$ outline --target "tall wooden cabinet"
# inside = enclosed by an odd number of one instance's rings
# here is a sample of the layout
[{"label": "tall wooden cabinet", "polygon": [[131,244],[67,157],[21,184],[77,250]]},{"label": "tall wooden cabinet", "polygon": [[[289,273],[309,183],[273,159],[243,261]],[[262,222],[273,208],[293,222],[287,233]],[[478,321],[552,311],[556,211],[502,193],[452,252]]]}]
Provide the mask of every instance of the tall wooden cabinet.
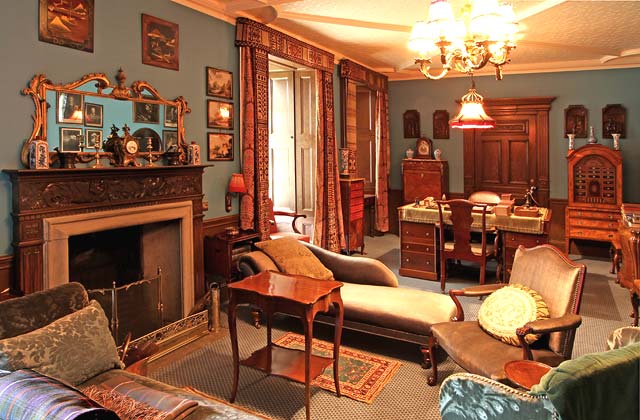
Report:
[{"label": "tall wooden cabinet", "polygon": [[574,150],[570,150],[567,156],[568,168],[568,205],[565,215],[565,230],[566,252],[570,252],[571,239],[577,239],[610,242],[616,238],[622,200],[622,157],[620,152],[599,144],[588,144]]},{"label": "tall wooden cabinet", "polygon": [[402,163],[403,197],[404,204],[415,202],[416,198],[422,200],[426,197],[430,196],[436,199],[441,199],[443,194],[449,196],[449,185],[448,162],[443,160],[413,159],[404,159]]},{"label": "tall wooden cabinet", "polygon": [[364,250],[364,178],[340,179],[340,189],[342,205],[342,210],[344,227],[346,244],[346,251],[349,255],[355,249],[359,247],[362,254]]}]

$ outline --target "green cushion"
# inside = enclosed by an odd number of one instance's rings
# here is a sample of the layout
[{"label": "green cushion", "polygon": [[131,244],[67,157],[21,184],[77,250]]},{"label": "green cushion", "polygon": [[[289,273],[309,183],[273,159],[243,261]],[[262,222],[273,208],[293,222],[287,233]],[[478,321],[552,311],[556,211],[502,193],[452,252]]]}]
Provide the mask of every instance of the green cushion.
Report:
[{"label": "green cushion", "polygon": [[[478,321],[481,328],[494,337],[509,345],[521,346],[516,333],[516,329],[532,321],[549,318],[549,311],[541,296],[533,290],[519,284],[511,284],[494,292],[485,299],[478,312]],[[529,334],[524,339],[530,344],[539,339],[540,335]]]},{"label": "green cushion", "polygon": [[14,337],[0,340],[0,368],[5,370],[32,369],[43,374],[69,383],[75,386],[104,371],[123,366],[119,359],[115,343],[108,326],[108,321],[100,304],[96,301],[92,301],[86,307],[63,317],[39,329]]},{"label": "green cushion", "polygon": [[256,243],[255,246],[269,256],[275,263],[280,271],[287,274],[301,275],[324,280],[333,278],[333,273],[323,265],[321,261],[306,247],[297,240],[292,238],[283,237],[278,239],[264,241]]},{"label": "green cushion", "polygon": [[546,394],[561,415],[562,420],[639,419],[640,415],[638,402],[640,375],[640,342],[625,347],[605,352],[589,354],[575,359],[566,361],[550,370],[530,392],[537,395]]}]

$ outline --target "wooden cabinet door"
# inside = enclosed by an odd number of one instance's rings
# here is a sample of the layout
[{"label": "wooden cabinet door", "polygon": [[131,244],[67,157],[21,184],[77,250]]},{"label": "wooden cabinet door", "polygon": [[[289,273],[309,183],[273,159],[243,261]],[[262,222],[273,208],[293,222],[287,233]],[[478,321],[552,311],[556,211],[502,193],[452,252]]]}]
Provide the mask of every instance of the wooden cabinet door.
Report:
[{"label": "wooden cabinet door", "polygon": [[552,98],[537,98],[496,99],[485,101],[486,112],[496,120],[496,128],[487,130],[464,130],[464,189],[467,196],[475,191],[482,190],[513,194],[516,199],[522,199],[529,185],[535,185],[537,189],[537,199],[540,205],[547,207],[549,198],[548,114]]}]

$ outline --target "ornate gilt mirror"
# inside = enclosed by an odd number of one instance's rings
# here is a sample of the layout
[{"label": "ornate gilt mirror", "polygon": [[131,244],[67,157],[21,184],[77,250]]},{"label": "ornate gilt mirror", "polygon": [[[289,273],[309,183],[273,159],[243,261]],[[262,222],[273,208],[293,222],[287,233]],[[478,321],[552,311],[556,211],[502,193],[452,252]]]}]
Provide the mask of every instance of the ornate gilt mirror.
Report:
[{"label": "ornate gilt mirror", "polygon": [[29,167],[29,153],[31,144],[40,140],[45,141],[48,145],[50,163],[64,160],[82,164],[106,162],[116,166],[141,166],[166,157],[169,164],[182,164],[186,162],[187,146],[184,137],[184,115],[190,111],[184,98],[180,96],[173,100],[163,98],[155,88],[145,81],[134,81],[129,88],[125,84],[126,77],[123,70],[119,69],[115,78],[117,84],[112,84],[104,73],[88,73],[78,80],[65,84],[54,84],[43,74],[36,74],[22,93],[31,97],[35,107],[33,131],[22,147],[21,163]]}]

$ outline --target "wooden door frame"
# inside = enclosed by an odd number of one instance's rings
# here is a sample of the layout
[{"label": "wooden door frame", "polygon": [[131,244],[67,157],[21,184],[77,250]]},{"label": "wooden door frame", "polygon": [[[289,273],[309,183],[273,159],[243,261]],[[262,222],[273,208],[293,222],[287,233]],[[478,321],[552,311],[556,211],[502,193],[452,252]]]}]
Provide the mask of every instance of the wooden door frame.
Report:
[{"label": "wooden door frame", "polygon": [[[547,207],[549,203],[550,188],[549,181],[549,112],[555,97],[527,97],[525,98],[492,98],[484,100],[484,107],[488,115],[499,121],[501,116],[511,116],[534,117],[536,127],[529,127],[535,135],[535,160],[530,167],[535,167],[535,181],[538,189],[537,194],[540,205]],[[481,180],[476,176],[476,162],[480,157],[476,155],[475,139],[477,130],[465,130],[463,134],[464,174],[464,192],[466,196],[479,189]],[[521,195],[525,191],[514,191],[511,193]]]}]

